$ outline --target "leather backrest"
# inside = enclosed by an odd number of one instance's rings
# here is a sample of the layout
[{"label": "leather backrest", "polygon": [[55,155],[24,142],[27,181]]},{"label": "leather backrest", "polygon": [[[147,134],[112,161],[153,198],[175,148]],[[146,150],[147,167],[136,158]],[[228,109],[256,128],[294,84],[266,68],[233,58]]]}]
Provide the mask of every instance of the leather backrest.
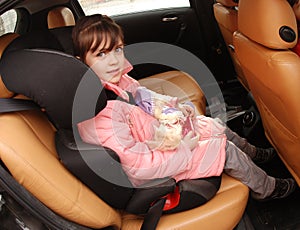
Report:
[{"label": "leather backrest", "polygon": [[236,73],[239,80],[246,89],[249,90],[249,87],[239,62],[235,54],[234,47],[232,39],[233,39],[233,33],[237,30],[238,26],[238,3],[232,0],[217,0],[215,4],[213,6],[215,18],[218,24],[224,40],[229,52],[230,56],[231,56]]},{"label": "leather backrest", "polygon": [[65,7],[58,7],[54,8],[48,12],[47,23],[48,21],[48,28],[50,29],[59,27],[70,26],[74,26],[75,24],[75,20],[74,16],[72,12],[69,8]]},{"label": "leather backrest", "polygon": [[139,80],[140,84],[158,93],[166,95],[174,96],[179,98],[179,102],[191,101],[195,106],[196,110],[198,114],[206,114],[206,99],[204,93],[194,78],[187,74],[181,71],[173,70],[175,71],[170,71],[158,74]]},{"label": "leather backrest", "polygon": [[299,105],[300,95],[299,84],[300,86],[300,59],[297,54],[289,50],[297,43],[297,29],[295,17],[292,10],[287,1],[277,0],[240,0],[239,11],[239,32],[234,33],[234,42],[237,56],[241,64],[256,103],[260,113],[266,134],[271,143],[277,149],[279,156],[300,185],[300,156],[298,153],[300,146],[300,132],[298,127],[300,126],[300,109]]},{"label": "leather backrest", "polygon": [[[214,14],[216,19],[218,23],[221,27],[220,26],[220,30],[221,28],[231,33],[230,34],[226,34],[224,35],[229,35],[224,37],[226,43],[228,42],[228,43],[232,44],[232,33],[237,30],[238,14],[237,8],[235,8],[239,5],[231,0],[218,0],[214,5]],[[221,31],[223,35],[224,36],[223,31]]]}]

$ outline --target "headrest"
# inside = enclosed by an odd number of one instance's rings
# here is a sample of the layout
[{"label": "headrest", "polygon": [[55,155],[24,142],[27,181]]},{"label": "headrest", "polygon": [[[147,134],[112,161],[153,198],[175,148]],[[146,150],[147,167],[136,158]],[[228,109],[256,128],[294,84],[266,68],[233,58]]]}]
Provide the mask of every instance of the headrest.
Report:
[{"label": "headrest", "polygon": [[20,49],[33,49],[38,48],[51,49],[65,52],[72,55],[74,54],[73,47],[72,34],[73,26],[68,26],[66,27],[58,27],[58,28],[34,31],[20,36],[10,43],[4,52]]},{"label": "headrest", "polygon": [[105,107],[107,101],[105,92],[97,75],[86,65],[74,57],[58,51],[54,51],[38,49],[22,49],[4,53],[0,65],[0,72],[6,87],[12,92],[24,95],[30,98],[45,110],[50,119],[57,128],[61,128],[70,129],[79,122],[93,117]]},{"label": "headrest", "polygon": [[224,6],[229,7],[233,7],[238,6],[238,1],[236,0],[216,0],[216,2],[222,4]]},{"label": "headrest", "polygon": [[34,31],[27,34],[22,35],[13,40],[7,47],[4,51],[4,53],[15,50],[22,49],[33,49],[38,48],[51,49],[56,50],[63,51],[63,48],[57,38],[48,30],[41,30],[37,31]]},{"label": "headrest", "polygon": [[69,8],[65,7],[57,7],[49,11],[47,19],[48,23],[48,27],[49,29],[54,28],[67,26],[71,26],[75,25],[75,20],[72,12]]},{"label": "headrest", "polygon": [[[19,36],[19,34],[15,33],[9,33],[2,35],[0,38],[0,57],[1,57],[4,51],[11,42]],[[1,75],[0,78],[0,98],[9,98],[13,96],[13,93],[8,90],[5,86],[2,80]]]},{"label": "headrest", "polygon": [[293,11],[287,1],[281,0],[239,0],[238,23],[238,30],[243,34],[249,38],[261,44],[270,48],[277,49],[286,49],[294,47],[296,45],[298,36],[297,25],[296,19]]}]

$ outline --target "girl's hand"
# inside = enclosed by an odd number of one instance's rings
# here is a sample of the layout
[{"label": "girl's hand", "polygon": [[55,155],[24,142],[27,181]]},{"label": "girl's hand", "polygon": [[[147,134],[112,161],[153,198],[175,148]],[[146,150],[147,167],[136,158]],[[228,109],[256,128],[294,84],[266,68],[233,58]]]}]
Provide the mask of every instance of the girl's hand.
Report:
[{"label": "girl's hand", "polygon": [[158,127],[154,126],[154,135],[152,140],[144,141],[148,145],[149,149],[153,150],[155,149],[163,151],[172,150],[176,149],[179,145],[181,141],[182,137],[181,135],[182,131],[180,129],[180,132],[176,131],[176,129],[172,128],[168,128],[164,125],[162,124]]},{"label": "girl's hand", "polygon": [[184,135],[183,142],[190,148],[191,152],[198,144],[199,138],[200,136],[197,134],[196,136],[192,136],[195,134],[193,133],[195,132],[191,131],[185,136]]},{"label": "girl's hand", "polygon": [[195,109],[192,103],[185,103],[183,104],[179,104],[178,107],[184,115],[186,118],[187,116],[194,117],[195,115]]}]

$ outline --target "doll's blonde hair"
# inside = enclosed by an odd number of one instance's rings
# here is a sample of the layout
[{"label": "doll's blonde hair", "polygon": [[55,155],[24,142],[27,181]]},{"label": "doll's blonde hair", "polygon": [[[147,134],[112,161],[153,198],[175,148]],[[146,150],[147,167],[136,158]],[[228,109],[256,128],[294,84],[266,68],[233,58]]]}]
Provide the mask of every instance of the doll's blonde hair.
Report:
[{"label": "doll's blonde hair", "polygon": [[[184,118],[184,117],[183,113],[179,110],[174,108],[167,107],[163,107],[155,110],[155,115],[157,119],[158,119],[160,124],[158,128],[155,129],[155,133],[153,139],[153,141],[157,143],[158,147],[157,148],[164,151],[167,150],[172,150],[176,149],[179,145],[182,139],[182,125]],[[159,105],[158,107],[155,108],[159,108]]]}]

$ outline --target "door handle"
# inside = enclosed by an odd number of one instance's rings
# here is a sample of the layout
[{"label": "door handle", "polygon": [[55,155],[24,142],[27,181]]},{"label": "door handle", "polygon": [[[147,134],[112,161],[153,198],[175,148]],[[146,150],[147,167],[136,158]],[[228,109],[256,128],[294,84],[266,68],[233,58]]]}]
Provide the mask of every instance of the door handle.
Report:
[{"label": "door handle", "polygon": [[162,20],[164,22],[170,22],[175,21],[179,18],[176,16],[172,16],[174,17],[163,17]]}]

